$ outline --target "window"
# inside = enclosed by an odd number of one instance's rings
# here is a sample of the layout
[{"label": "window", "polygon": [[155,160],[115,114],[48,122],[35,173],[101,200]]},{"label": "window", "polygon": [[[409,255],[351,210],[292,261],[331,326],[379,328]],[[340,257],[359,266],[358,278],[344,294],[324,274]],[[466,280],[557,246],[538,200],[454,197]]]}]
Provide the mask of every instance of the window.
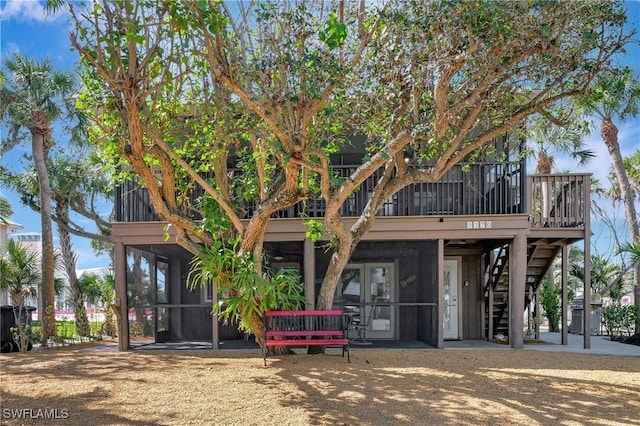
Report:
[{"label": "window", "polygon": [[206,284],[202,288],[203,302],[208,303],[213,303],[214,299],[214,288],[212,280],[208,280]]}]

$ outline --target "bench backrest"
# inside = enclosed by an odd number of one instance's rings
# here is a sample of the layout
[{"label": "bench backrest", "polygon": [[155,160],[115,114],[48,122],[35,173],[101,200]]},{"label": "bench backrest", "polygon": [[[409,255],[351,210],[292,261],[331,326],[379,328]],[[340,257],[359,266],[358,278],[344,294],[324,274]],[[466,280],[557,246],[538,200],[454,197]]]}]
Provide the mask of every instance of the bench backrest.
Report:
[{"label": "bench backrest", "polygon": [[308,311],[267,311],[265,314],[265,329],[270,332],[270,335],[280,335],[284,336],[289,335],[311,334],[316,335],[336,335],[336,331],[342,332],[344,329],[343,312],[339,310],[310,310]]}]

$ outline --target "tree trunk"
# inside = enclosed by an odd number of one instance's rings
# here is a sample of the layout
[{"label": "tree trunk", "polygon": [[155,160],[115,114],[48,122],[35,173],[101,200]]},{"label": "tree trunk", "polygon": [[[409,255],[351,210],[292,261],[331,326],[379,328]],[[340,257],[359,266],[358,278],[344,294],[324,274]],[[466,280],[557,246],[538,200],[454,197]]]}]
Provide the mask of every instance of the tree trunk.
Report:
[{"label": "tree trunk", "polygon": [[[548,180],[541,181],[541,193],[542,199],[540,202],[541,216],[545,222],[548,221],[551,213],[552,205],[551,199],[552,195],[552,189]],[[549,157],[546,152],[540,152],[536,167],[536,173],[540,175],[547,175],[551,173],[552,167],[551,159]]]},{"label": "tree trunk", "polygon": [[73,288],[71,290],[72,299],[72,303],[74,311],[75,320],[76,328],[76,334],[81,337],[90,337],[91,335],[90,326],[85,307],[84,303],[84,299],[78,290]]},{"label": "tree trunk", "polygon": [[552,332],[558,332],[559,330],[558,323],[559,323],[557,315],[554,313],[548,316],[549,324],[549,331]]},{"label": "tree trunk", "polygon": [[102,334],[113,338],[117,336],[117,328],[113,309],[111,302],[105,307],[104,322],[102,328]]},{"label": "tree trunk", "polygon": [[[602,138],[606,145],[610,154],[615,174],[620,187],[620,192],[624,202],[626,218],[630,229],[631,243],[636,244],[640,243],[640,225],[638,222],[638,215],[636,211],[634,195],[625,169],[621,152],[618,140],[618,129],[612,121],[611,117],[605,117],[602,122],[601,133]],[[640,310],[640,263],[636,263],[634,267],[634,271],[633,284],[635,305]],[[637,323],[635,327],[640,328],[640,323]]]},{"label": "tree trunk", "polygon": [[[84,298],[78,286],[78,279],[76,271],[76,257],[73,251],[70,234],[63,226],[57,226],[60,241],[61,255],[65,270],[68,279],[76,326],[76,334],[81,337],[90,337],[91,333],[84,303]],[[70,222],[68,216],[65,211],[64,207],[58,202],[58,216],[66,223]]]},{"label": "tree trunk", "polygon": [[[246,252],[252,253],[252,257],[257,260],[254,265],[256,273],[262,274],[263,264],[261,260],[263,257],[263,249],[264,237],[268,223],[268,219],[270,216],[269,212],[261,212],[261,214],[255,214],[250,223],[245,229],[244,235],[241,247],[240,254]],[[262,313],[254,312],[248,320],[249,326],[255,337],[256,342],[264,351],[266,338],[265,334],[264,317]],[[267,349],[269,355],[287,355],[294,354],[293,350],[287,346],[272,346]],[[281,204],[280,207],[288,207],[290,203],[287,204]],[[256,301],[248,303],[256,303]]]},{"label": "tree trunk", "polygon": [[325,275],[318,298],[317,304],[317,308],[321,310],[331,309],[333,304],[336,289],[343,271],[349,261],[352,251],[341,247],[338,247],[331,256],[330,262]]},{"label": "tree trunk", "polygon": [[[332,309],[335,292],[343,271],[350,259],[353,249],[342,249],[342,247],[338,247],[331,256],[330,262],[325,275],[317,301],[317,309],[322,310]],[[320,346],[311,346],[307,349],[309,354],[315,354],[324,353],[324,347]]]},{"label": "tree trunk", "polygon": [[[41,290],[43,310],[40,314],[42,321],[42,344],[46,345],[48,338],[56,338],[55,307],[55,294],[54,283],[55,277],[54,252],[52,228],[51,192],[46,161],[46,152],[45,147],[46,139],[52,131],[44,124],[40,124],[36,129],[32,129],[32,153],[37,172],[40,189],[40,201],[42,244],[42,279]],[[36,119],[35,123],[43,123]]]},{"label": "tree trunk", "polygon": [[[254,312],[248,320],[251,330],[254,334],[256,343],[264,350],[264,347],[266,339],[265,335],[266,331],[264,325],[264,317]],[[268,348],[268,355],[289,355],[294,353],[289,347],[285,346],[273,346]]]}]

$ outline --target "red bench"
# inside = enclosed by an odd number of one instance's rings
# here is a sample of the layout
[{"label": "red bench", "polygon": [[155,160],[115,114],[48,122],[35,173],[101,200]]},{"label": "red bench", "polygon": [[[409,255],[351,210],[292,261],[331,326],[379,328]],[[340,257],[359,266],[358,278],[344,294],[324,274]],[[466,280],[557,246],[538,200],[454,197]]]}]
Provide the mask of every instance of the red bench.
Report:
[{"label": "red bench", "polygon": [[267,311],[264,316],[265,334],[265,344],[263,348],[263,355],[265,367],[269,347],[277,346],[300,347],[318,346],[335,347],[342,347],[343,351],[342,355],[346,354],[350,364],[349,342],[345,334],[344,313],[339,310],[306,310],[304,311]]}]

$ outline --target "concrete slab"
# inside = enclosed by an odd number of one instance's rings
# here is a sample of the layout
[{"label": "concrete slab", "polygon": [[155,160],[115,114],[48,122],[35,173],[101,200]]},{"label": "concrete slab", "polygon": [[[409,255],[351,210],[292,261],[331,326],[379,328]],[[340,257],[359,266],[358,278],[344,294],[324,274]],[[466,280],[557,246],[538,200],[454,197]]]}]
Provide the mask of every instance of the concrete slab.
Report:
[{"label": "concrete slab", "polygon": [[561,352],[567,352],[589,354],[609,355],[632,356],[640,357],[640,346],[626,344],[610,340],[608,336],[590,336],[591,349],[584,349],[584,338],[582,335],[568,334],[568,345],[561,345],[561,333],[554,333],[548,332],[546,333],[541,333],[540,340],[550,343],[548,344],[525,344],[525,350],[531,350]]},{"label": "concrete slab", "polygon": [[[591,336],[591,349],[583,349],[583,335],[568,334],[568,345],[561,345],[561,333],[541,333],[540,343],[533,343],[525,344],[524,350],[532,350],[554,352],[567,352],[589,354],[608,355],[631,356],[640,357],[640,346],[633,345],[612,341],[606,336]],[[351,350],[378,349],[437,349],[422,342],[412,341],[373,341],[368,345],[361,345],[355,344],[351,345]],[[509,345],[482,340],[464,340],[460,341],[444,341],[444,350],[468,349],[487,350],[499,350],[510,349]],[[156,344],[135,347],[134,350],[181,350],[206,349],[211,350],[211,342],[180,342],[176,343]],[[247,349],[260,351],[258,345],[252,340],[221,341],[220,349]],[[83,348],[78,351],[84,352],[117,350],[117,343],[89,348]]]},{"label": "concrete slab", "polygon": [[[591,336],[591,349],[584,349],[584,341],[582,335],[568,334],[568,345],[561,345],[561,333],[552,333],[548,332],[541,334],[539,343],[526,343],[523,350],[531,350],[555,352],[565,352],[589,354],[631,356],[635,356],[640,357],[640,346],[638,346],[611,341],[608,336]],[[507,349],[511,347],[506,344],[500,344],[483,340],[464,340],[460,341],[444,341],[444,349],[479,349],[483,350],[498,349]]]}]

